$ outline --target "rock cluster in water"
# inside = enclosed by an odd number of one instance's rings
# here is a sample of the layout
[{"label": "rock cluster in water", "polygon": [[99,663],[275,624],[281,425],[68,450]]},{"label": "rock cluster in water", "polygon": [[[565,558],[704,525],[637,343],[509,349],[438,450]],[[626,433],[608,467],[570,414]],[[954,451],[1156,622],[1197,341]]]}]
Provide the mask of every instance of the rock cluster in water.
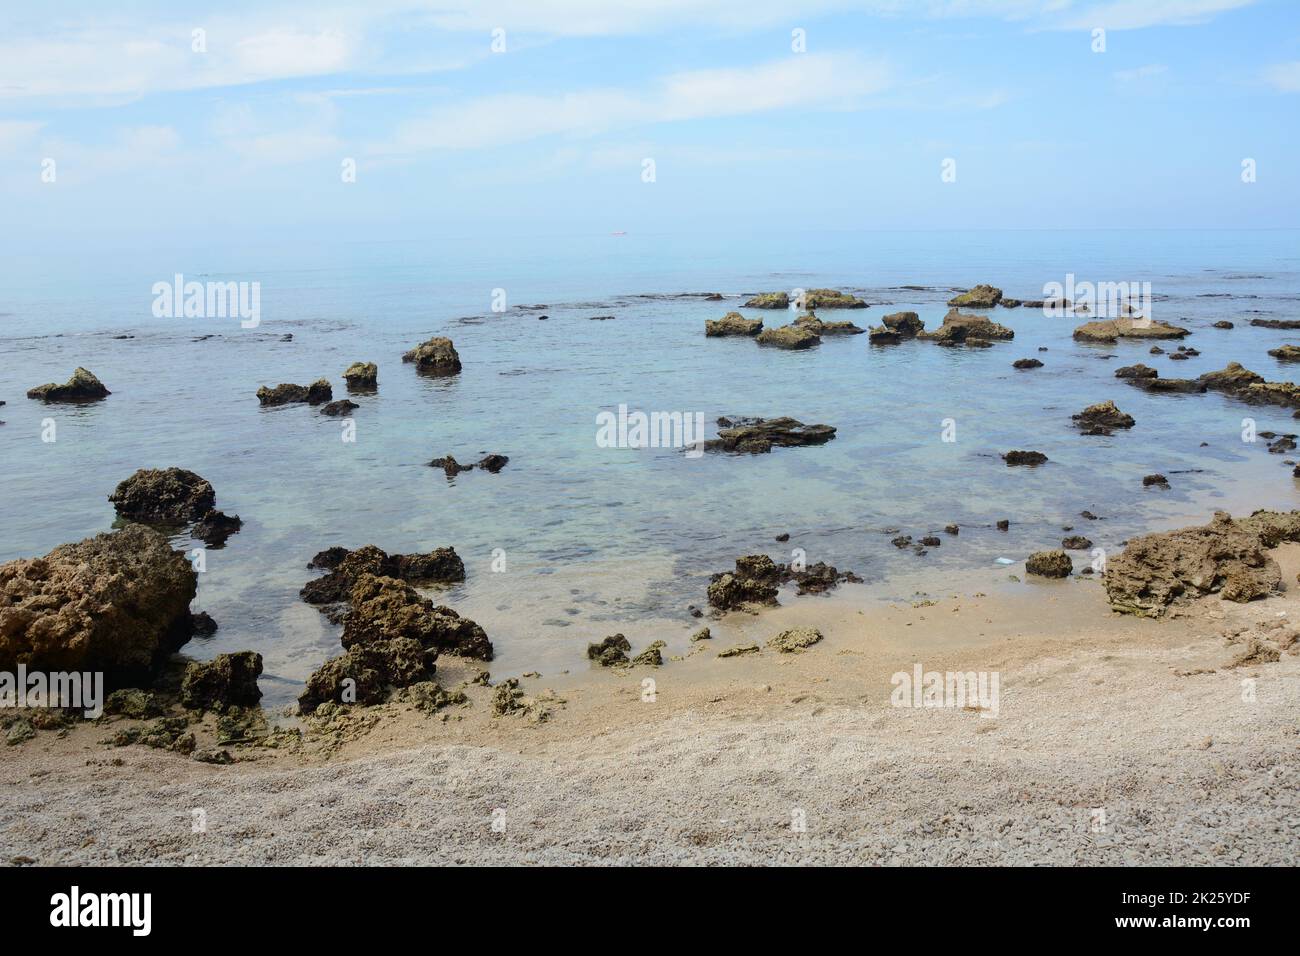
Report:
[{"label": "rock cluster in water", "polygon": [[77,367],[68,382],[61,384],[49,383],[32,388],[26,394],[28,398],[41,400],[47,402],[87,402],[101,399],[112,394],[94,374],[82,367]]},{"label": "rock cluster in water", "polygon": [[823,444],[835,438],[836,429],[832,426],[821,424],[806,425],[793,418],[783,417],[772,419],[741,417],[720,417],[716,423],[720,426],[717,438],[704,442],[704,450],[757,454],[770,452],[773,447],[792,447]]}]

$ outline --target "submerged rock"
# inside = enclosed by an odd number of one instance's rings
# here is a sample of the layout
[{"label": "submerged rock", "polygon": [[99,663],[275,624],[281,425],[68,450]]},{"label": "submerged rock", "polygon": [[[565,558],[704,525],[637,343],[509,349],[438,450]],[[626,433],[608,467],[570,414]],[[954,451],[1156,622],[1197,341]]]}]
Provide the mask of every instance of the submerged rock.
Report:
[{"label": "submerged rock", "polygon": [[1171,606],[1216,592],[1225,600],[1244,602],[1274,594],[1281,588],[1281,569],[1266,551],[1284,541],[1300,541],[1300,512],[1281,513],[1261,511],[1239,521],[1219,511],[1208,525],[1134,537],[1122,552],[1108,561],[1104,579],[1108,600],[1115,611],[1143,616],[1162,617]]},{"label": "submerged rock", "polygon": [[1071,560],[1064,550],[1057,549],[1053,550],[1035,552],[1028,557],[1025,564],[1027,574],[1053,578],[1066,578],[1072,573],[1073,568]]},{"label": "submerged rock", "polygon": [[1189,330],[1159,321],[1137,318],[1124,317],[1116,319],[1099,320],[1086,323],[1075,329],[1073,336],[1076,340],[1100,342],[1114,342],[1121,338],[1146,339],[1165,339],[1182,338],[1189,334]]},{"label": "submerged rock", "polygon": [[0,565],[0,670],[13,671],[20,662],[32,670],[59,671],[102,671],[111,686],[150,676],[161,659],[189,639],[190,604],[197,590],[197,574],[183,553],[172,550],[165,535],[142,525],[133,524],[77,543],[61,545],[42,558],[19,559]]},{"label": "submerged rock", "polygon": [[431,467],[440,468],[445,472],[448,477],[454,477],[463,472],[472,470],[476,468],[494,474],[499,472],[509,461],[508,456],[497,454],[489,454],[476,463],[472,464],[461,464],[454,457],[450,455],[434,459],[428,463]]},{"label": "submerged rock", "polygon": [[191,531],[193,537],[202,540],[210,547],[221,547],[230,535],[237,533],[242,528],[242,520],[238,515],[230,516],[219,510],[209,510],[194,525]]},{"label": "submerged rock", "polygon": [[1044,454],[1037,451],[1011,450],[1002,456],[1007,466],[1035,466],[1048,462],[1048,457]]},{"label": "submerged rock", "polygon": [[1168,479],[1163,475],[1158,473],[1143,476],[1143,486],[1146,487],[1156,486],[1161,487],[1169,487]]},{"label": "submerged rock", "polygon": [[756,336],[763,330],[763,321],[759,319],[748,320],[738,312],[733,311],[726,314],[722,319],[705,321],[705,337]]},{"label": "submerged rock", "polygon": [[373,389],[377,387],[377,364],[372,362],[354,362],[344,371],[343,376],[348,388],[352,390],[358,390]]},{"label": "submerged rock", "polygon": [[79,366],[65,384],[49,383],[32,388],[26,393],[28,398],[41,400],[47,402],[87,402],[104,398],[111,393],[94,374]]},{"label": "submerged rock", "polygon": [[790,300],[787,292],[769,292],[756,295],[744,303],[742,307],[749,308],[772,309],[788,309]]},{"label": "submerged rock", "polygon": [[799,325],[792,324],[773,328],[768,328],[761,331],[756,337],[756,341],[761,345],[793,350],[799,350],[808,349],[821,343],[819,335],[807,328]]},{"label": "submerged rock", "polygon": [[320,379],[307,386],[303,386],[289,383],[282,383],[272,388],[265,386],[259,387],[256,394],[260,405],[270,407],[294,403],[303,403],[318,405],[330,402],[332,398],[332,387],[327,379]]},{"label": "submerged rock", "polygon": [[317,554],[309,564],[310,568],[327,569],[329,573],[306,584],[300,591],[301,598],[308,604],[323,605],[348,601],[355,583],[365,574],[395,578],[410,584],[423,585],[456,583],[465,580],[465,565],[453,548],[439,548],[424,554],[388,554],[372,544],[352,551],[341,548],[331,548]]},{"label": "submerged rock", "polygon": [[835,438],[836,429],[832,426],[822,424],[806,425],[790,417],[770,419],[739,417],[731,418],[723,417],[718,419],[719,430],[718,438],[704,442],[704,450],[757,454],[770,452],[773,447],[792,447],[823,444]]},{"label": "submerged rock", "polygon": [[1110,435],[1113,429],[1128,429],[1136,424],[1132,416],[1122,412],[1111,399],[1086,407],[1083,411],[1072,416],[1073,421],[1087,435]]},{"label": "submerged rock", "polygon": [[983,316],[961,314],[956,308],[945,315],[942,325],[934,331],[919,331],[916,337],[935,341],[939,344],[958,344],[977,345],[986,343],[990,340],[1009,340],[1014,338],[1014,331]]},{"label": "submerged rock", "polygon": [[349,414],[360,406],[346,398],[338,401],[333,401],[326,404],[321,408],[321,414],[332,417],[344,416]]},{"label": "submerged rock", "polygon": [[991,308],[999,303],[1003,297],[1002,290],[987,284],[981,284],[948,300],[947,305],[951,307]]},{"label": "submerged rock", "polygon": [[165,469],[141,469],[119,483],[108,497],[120,517],[143,522],[180,524],[201,519],[214,508],[215,494],[210,483],[192,471],[173,467]]},{"label": "submerged rock", "polygon": [[403,362],[413,362],[419,372],[432,375],[450,375],[459,373],[462,369],[461,361],[450,338],[435,336],[403,354]]},{"label": "submerged rock", "polygon": [[256,705],[262,696],[256,680],[263,670],[262,655],[251,651],[221,654],[207,662],[193,662],[187,666],[181,683],[180,698],[183,706],[193,709],[223,709],[232,705]]}]

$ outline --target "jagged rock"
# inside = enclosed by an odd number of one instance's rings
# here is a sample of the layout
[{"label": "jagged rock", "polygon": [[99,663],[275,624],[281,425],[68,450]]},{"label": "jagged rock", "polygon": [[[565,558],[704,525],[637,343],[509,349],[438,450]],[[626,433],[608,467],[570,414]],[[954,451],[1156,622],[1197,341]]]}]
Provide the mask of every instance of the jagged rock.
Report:
[{"label": "jagged rock", "polygon": [[31,670],[60,671],[103,671],[108,685],[122,686],[132,679],[150,676],[161,658],[180,647],[189,636],[190,604],[197,590],[197,574],[182,552],[172,550],[164,534],[134,523],[119,530],[58,547],[42,558],[12,560],[0,566],[0,670],[13,671],[22,662]]},{"label": "jagged rock", "polygon": [[1073,568],[1071,559],[1062,549],[1035,552],[1026,559],[1025,566],[1027,574],[1053,578],[1061,578],[1068,577],[1072,572]]},{"label": "jagged rock", "polygon": [[1213,327],[1217,329],[1233,329],[1235,326],[1233,322],[1226,320],[1221,320],[1213,323]]},{"label": "jagged rock", "polygon": [[1282,361],[1295,362],[1300,360],[1300,346],[1292,345],[1288,344],[1268,351],[1269,355]]},{"label": "jagged rock", "polygon": [[1035,466],[1048,462],[1047,456],[1041,452],[1033,451],[1012,450],[1002,456],[1007,466],[1020,466],[1024,465]]},{"label": "jagged rock", "polygon": [[715,656],[720,659],[728,658],[757,653],[761,652],[760,646],[752,643],[744,645],[736,645],[721,651]]},{"label": "jagged rock", "polygon": [[215,502],[215,493],[210,483],[194,472],[178,468],[161,469],[141,469],[119,483],[107,499],[113,503],[118,516],[136,521],[160,523],[183,523],[200,519],[213,509]]},{"label": "jagged rock", "polygon": [[1002,290],[987,284],[980,284],[971,289],[952,298],[946,303],[951,307],[991,308],[999,303],[1003,297]]},{"label": "jagged rock", "polygon": [[814,332],[805,327],[791,324],[774,328],[766,328],[757,335],[756,341],[761,345],[793,350],[800,350],[807,349],[820,344],[820,337]]},{"label": "jagged rock", "polygon": [[1116,319],[1100,320],[1085,323],[1074,330],[1073,337],[1077,340],[1100,342],[1114,342],[1121,338],[1146,339],[1166,339],[1181,338],[1189,334],[1189,330],[1159,321],[1137,318],[1124,317]]},{"label": "jagged rock", "polygon": [[986,345],[989,340],[1011,340],[1014,336],[1014,331],[983,316],[961,314],[956,308],[945,315],[942,325],[934,331],[919,331],[916,337],[935,341],[939,344],[963,344],[977,346]]},{"label": "jagged rock", "polygon": [[722,610],[736,609],[751,604],[773,606],[777,604],[777,592],[781,577],[781,568],[766,555],[749,555],[736,560],[734,573],[728,572],[714,574],[707,589],[708,604]]},{"label": "jagged rock", "polygon": [[1250,325],[1256,327],[1260,327],[1273,329],[1290,330],[1300,329],[1300,320],[1281,320],[1251,319]]},{"label": "jagged rock", "polygon": [[448,477],[453,477],[463,472],[477,468],[494,474],[499,472],[509,460],[508,456],[496,454],[489,454],[475,464],[460,464],[454,457],[449,455],[429,461],[430,466],[443,469]]},{"label": "jagged rock", "polygon": [[159,716],[164,712],[163,702],[153,693],[136,688],[124,688],[109,693],[104,703],[104,713],[134,719],[147,719]]},{"label": "jagged rock", "polygon": [[268,407],[294,403],[304,403],[318,405],[330,402],[332,398],[332,387],[327,379],[320,379],[307,386],[303,386],[289,383],[282,383],[272,388],[265,386],[260,387],[256,393],[260,404]]},{"label": "jagged rock", "polygon": [[1127,378],[1148,379],[1153,379],[1158,377],[1158,371],[1141,363],[1130,366],[1126,366],[1116,369],[1114,376],[1123,379]]},{"label": "jagged rock", "polygon": [[230,516],[219,510],[208,510],[192,528],[191,533],[194,538],[201,540],[210,547],[221,547],[229,536],[238,532],[242,526],[242,520],[238,515]]},{"label": "jagged rock", "polygon": [[465,580],[465,565],[453,548],[439,548],[424,554],[388,554],[374,545],[367,545],[353,551],[340,548],[331,548],[317,554],[308,567],[329,570],[329,574],[309,582],[301,589],[300,595],[306,603],[320,605],[349,601],[354,586],[363,574],[395,578],[410,584],[423,585],[456,583]]},{"label": "jagged rock", "polygon": [[459,373],[462,369],[461,361],[450,338],[442,337],[433,337],[403,354],[403,362],[413,362],[419,372],[432,375],[450,375]]},{"label": "jagged rock", "polygon": [[663,640],[655,640],[631,661],[631,666],[663,666],[662,649],[667,646]]},{"label": "jagged rock", "polygon": [[587,657],[602,667],[625,665],[629,664],[628,653],[632,647],[623,634],[619,633],[608,637],[597,644],[589,644],[587,650]]},{"label": "jagged rock", "polygon": [[797,318],[792,324],[796,327],[805,329],[817,335],[854,335],[863,333],[867,331],[849,321],[825,321],[810,313]]},{"label": "jagged rock", "polygon": [[847,309],[860,309],[868,307],[868,303],[854,295],[836,290],[823,288],[805,290],[802,301],[803,307],[809,310],[842,308]]},{"label": "jagged rock", "polygon": [[1300,387],[1288,382],[1256,382],[1230,392],[1233,397],[1250,403],[1261,404],[1271,404],[1289,407],[1300,407]]},{"label": "jagged rock", "polygon": [[1067,537],[1062,540],[1062,548],[1068,550],[1087,550],[1093,547],[1093,542],[1085,536],[1079,535],[1073,535]]},{"label": "jagged rock", "polygon": [[1151,392],[1184,393],[1203,393],[1208,390],[1204,383],[1195,379],[1184,379],[1149,377],[1132,377],[1124,379],[1127,384]]},{"label": "jagged rock", "polygon": [[871,344],[878,345],[887,345],[898,344],[903,338],[902,334],[894,330],[881,326],[883,327],[873,327],[868,330],[868,340]]},{"label": "jagged rock", "polygon": [[746,319],[738,312],[733,311],[726,314],[722,319],[705,321],[705,329],[706,337],[755,336],[763,330],[763,321],[759,319]]},{"label": "jagged rock", "polygon": [[782,653],[795,653],[800,652],[822,640],[824,636],[817,629],[809,627],[799,627],[784,631],[766,642],[766,646]]},{"label": "jagged rock", "polygon": [[1300,541],[1300,513],[1257,512],[1248,519],[1235,520],[1223,512],[1217,512],[1208,525],[1144,535],[1131,539],[1123,552],[1108,561],[1104,582],[1109,602],[1115,611],[1151,617],[1162,617],[1171,606],[1212,593],[1219,593],[1222,599],[1243,602],[1269,596],[1281,588],[1281,570],[1266,551],[1284,541]]},{"label": "jagged rock", "polygon": [[1072,416],[1073,421],[1087,435],[1110,435],[1113,429],[1127,429],[1136,425],[1133,417],[1119,410],[1113,401],[1109,400],[1086,407],[1083,411]]},{"label": "jagged rock", "polygon": [[791,447],[823,444],[835,438],[836,429],[832,426],[822,424],[806,425],[790,417],[770,419],[738,417],[732,418],[723,417],[718,419],[719,430],[717,439],[708,440],[704,444],[705,450],[756,454],[769,452],[774,447]]},{"label": "jagged rock", "polygon": [[430,655],[429,663],[441,652],[488,661],[493,657],[492,645],[482,627],[445,606],[436,606],[404,581],[391,577],[362,574],[350,592],[350,609],[345,619],[341,643],[346,650],[357,644],[406,639],[416,640]]},{"label": "jagged rock", "polygon": [[224,709],[231,705],[256,705],[262,695],[256,680],[263,670],[262,655],[251,651],[220,654],[210,661],[189,663],[185,671],[180,690],[181,704],[190,709]]},{"label": "jagged rock", "polygon": [[1200,375],[1198,380],[1209,389],[1233,392],[1244,389],[1253,384],[1265,382],[1263,376],[1245,368],[1236,362],[1230,362],[1224,369]]},{"label": "jagged rock", "polygon": [[1157,473],[1143,476],[1143,487],[1155,486],[1168,487],[1169,483],[1165,476]]},{"label": "jagged rock", "polygon": [[301,713],[310,713],[326,702],[367,705],[380,703],[387,699],[393,688],[407,687],[433,678],[435,671],[429,652],[418,641],[411,639],[393,640],[356,644],[340,656],[328,660],[309,677],[304,690],[298,699]]},{"label": "jagged rock", "polygon": [[924,329],[924,323],[919,317],[917,313],[912,311],[902,311],[883,316],[881,321],[884,327],[898,333],[903,337],[913,337]]},{"label": "jagged rock", "polygon": [[996,526],[997,530],[1005,532],[1009,529],[1009,525],[1010,523],[1008,519],[1000,519],[996,521]]},{"label": "jagged rock", "polygon": [[333,401],[326,404],[321,408],[321,413],[327,416],[334,417],[345,416],[360,406],[346,398],[338,401]]},{"label": "jagged rock", "polygon": [[1023,358],[1013,362],[1013,368],[1020,369],[1030,369],[1043,367],[1044,363],[1040,360],[1033,358]]},{"label": "jagged rock", "polygon": [[87,402],[101,399],[112,394],[94,374],[79,366],[65,384],[49,383],[32,388],[26,393],[28,398],[41,400],[47,402]]},{"label": "jagged rock", "polygon": [[1002,307],[1009,308],[1016,308],[1020,307],[1024,304],[1021,300],[1013,298],[1003,297],[999,303]]},{"label": "jagged rock", "polygon": [[697,642],[705,640],[710,640],[712,636],[711,633],[710,628],[704,627],[692,634],[690,638],[691,642]]},{"label": "jagged rock", "polygon": [[787,309],[789,305],[789,295],[785,292],[759,293],[744,303],[742,307],[749,308],[772,309]]},{"label": "jagged rock", "polygon": [[348,388],[354,390],[362,390],[373,389],[377,387],[377,364],[372,362],[354,362],[344,371],[343,376]]}]

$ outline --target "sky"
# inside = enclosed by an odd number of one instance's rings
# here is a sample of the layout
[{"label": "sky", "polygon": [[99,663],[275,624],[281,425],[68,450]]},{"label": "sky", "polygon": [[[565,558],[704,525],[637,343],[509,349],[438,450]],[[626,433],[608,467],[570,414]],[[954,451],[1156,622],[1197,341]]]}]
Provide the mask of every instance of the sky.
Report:
[{"label": "sky", "polygon": [[7,243],[87,237],[94,240],[330,236],[358,238],[603,234],[611,231],[749,233],[775,229],[1292,228],[1300,225],[1300,3],[1295,0],[820,0],[370,0],[366,2],[51,2],[0,9],[0,226]]}]

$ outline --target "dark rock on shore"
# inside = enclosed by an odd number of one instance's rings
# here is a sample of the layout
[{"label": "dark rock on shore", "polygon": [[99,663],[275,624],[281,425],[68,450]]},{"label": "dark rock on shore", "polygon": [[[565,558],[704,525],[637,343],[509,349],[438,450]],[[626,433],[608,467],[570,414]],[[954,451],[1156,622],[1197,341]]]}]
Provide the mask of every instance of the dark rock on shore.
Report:
[{"label": "dark rock on shore", "polygon": [[1014,336],[1014,331],[982,316],[966,315],[954,309],[945,315],[942,325],[934,331],[919,331],[916,337],[935,341],[939,344],[963,344],[973,346],[986,345],[989,340],[1011,340]]},{"label": "dark rock on shore", "polygon": [[1025,564],[1027,574],[1053,578],[1064,578],[1069,576],[1073,570],[1072,562],[1068,555],[1061,549],[1036,552],[1028,557]]},{"label": "dark rock on shore", "polygon": [[454,457],[450,455],[435,459],[429,462],[430,467],[441,468],[448,477],[454,477],[459,474],[476,468],[494,474],[499,472],[509,461],[508,456],[497,454],[489,454],[476,463],[472,464],[460,464]]},{"label": "dark rock on shore", "polygon": [[0,670],[13,672],[19,662],[34,671],[103,671],[110,689],[150,676],[161,659],[182,645],[189,637],[190,603],[197,590],[197,574],[182,552],[174,551],[162,533],[134,523],[119,530],[58,547],[42,558],[19,559],[0,565]]},{"label": "dark rock on shore", "polygon": [[62,384],[49,383],[30,389],[26,394],[28,398],[41,400],[47,402],[87,402],[101,399],[112,394],[94,374],[79,366],[68,381]]},{"label": "dark rock on shore", "polygon": [[1002,456],[1007,466],[1037,466],[1048,461],[1047,456],[1041,452],[1033,451],[1012,450]]},{"label": "dark rock on shore", "polygon": [[462,369],[461,361],[450,338],[435,336],[403,354],[403,362],[413,362],[420,373],[432,375],[451,375],[459,373]]},{"label": "dark rock on shore", "polygon": [[231,705],[256,705],[262,696],[256,680],[263,670],[262,655],[251,651],[218,654],[212,661],[191,663],[186,667],[180,690],[180,699],[183,706],[192,709],[211,709],[222,710]]},{"label": "dark rock on shore", "polygon": [[215,506],[215,493],[210,483],[194,472],[178,468],[161,469],[141,469],[119,483],[108,497],[120,517],[142,522],[165,524],[180,524],[204,518]]},{"label": "dark rock on shore", "polygon": [[763,321],[759,319],[746,319],[741,313],[732,311],[726,314],[722,319],[705,321],[705,337],[756,336],[763,330]]},{"label": "dark rock on shore", "polygon": [[1113,429],[1127,429],[1136,425],[1133,417],[1121,411],[1111,399],[1087,407],[1083,411],[1072,416],[1075,423],[1086,435],[1110,435]]},{"label": "dark rock on shore", "polygon": [[340,548],[331,548],[317,554],[308,567],[327,569],[329,573],[306,584],[299,593],[306,603],[317,605],[335,604],[348,601],[355,584],[365,574],[395,578],[407,583],[421,585],[455,583],[465,580],[464,564],[453,548],[440,548],[425,554],[388,554],[372,544],[352,551]]},{"label": "dark rock on shore", "polygon": [[374,390],[377,386],[377,364],[372,362],[354,362],[343,372],[343,377],[349,390]]},{"label": "dark rock on shore", "polygon": [[332,387],[327,379],[320,379],[307,386],[303,386],[290,383],[282,383],[272,388],[265,386],[259,387],[256,394],[260,404],[269,407],[295,403],[303,403],[318,405],[330,402],[332,398]]},{"label": "dark rock on shore", "polygon": [[756,340],[760,345],[775,347],[792,350],[801,350],[810,348],[820,344],[820,336],[807,327],[791,324],[774,328],[767,328],[758,333]]},{"label": "dark rock on shore", "polygon": [[441,652],[487,661],[493,658],[493,648],[482,626],[445,606],[436,606],[404,581],[392,577],[362,574],[350,593],[350,610],[345,619],[341,643],[346,650],[358,645],[405,639],[415,640],[428,652],[432,652],[429,663]]},{"label": "dark rock on shore", "polygon": [[734,572],[725,572],[713,575],[707,589],[708,604],[721,610],[737,609],[751,604],[773,606],[777,604],[777,589],[781,579],[781,568],[766,555],[750,555],[736,559]]},{"label": "dark rock on shore", "polygon": [[789,295],[785,292],[769,292],[756,295],[744,303],[742,307],[749,308],[772,309],[787,309],[789,305]]},{"label": "dark rock on shore", "polygon": [[606,638],[597,644],[589,644],[587,650],[588,659],[603,667],[627,665],[631,662],[627,654],[631,649],[630,643],[623,634],[617,633]]},{"label": "dark rock on shore", "polygon": [[1044,363],[1040,360],[1033,358],[1022,358],[1012,363],[1014,368],[1023,370],[1043,367]]},{"label": "dark rock on shore", "polygon": [[770,452],[773,447],[791,447],[823,444],[835,438],[836,429],[832,426],[822,424],[806,425],[790,417],[770,419],[737,417],[733,418],[718,418],[719,431],[717,439],[708,440],[704,444],[705,450],[756,454]]},{"label": "dark rock on shore", "polygon": [[208,510],[191,529],[191,535],[195,538],[204,541],[209,547],[221,547],[229,536],[238,532],[242,526],[242,521],[238,515],[230,516],[221,511],[215,510]]},{"label": "dark rock on shore", "polygon": [[1189,334],[1189,330],[1159,321],[1124,317],[1125,318],[1092,321],[1084,324],[1075,329],[1073,336],[1076,340],[1103,342],[1114,342],[1121,338],[1144,339],[1166,339],[1181,338]]},{"label": "dark rock on shore", "polygon": [[366,705],[377,704],[387,700],[394,688],[406,688],[431,679],[436,671],[428,653],[416,640],[398,639],[354,646],[340,656],[328,660],[308,678],[305,689],[298,698],[300,711],[304,714],[312,713],[327,702]]},{"label": "dark rock on shore", "polygon": [[1212,521],[1207,525],[1139,536],[1131,539],[1122,553],[1109,559],[1104,582],[1110,604],[1115,611],[1150,617],[1162,617],[1171,606],[1216,592],[1225,600],[1244,602],[1269,596],[1281,590],[1281,572],[1277,563],[1265,552],[1283,542],[1300,540],[1300,512],[1283,513],[1260,511],[1245,519],[1235,520],[1225,512],[1216,512]]},{"label": "dark rock on shore", "polygon": [[1003,298],[1002,290],[987,284],[981,284],[948,300],[947,305],[951,307],[990,308],[997,305]]}]

